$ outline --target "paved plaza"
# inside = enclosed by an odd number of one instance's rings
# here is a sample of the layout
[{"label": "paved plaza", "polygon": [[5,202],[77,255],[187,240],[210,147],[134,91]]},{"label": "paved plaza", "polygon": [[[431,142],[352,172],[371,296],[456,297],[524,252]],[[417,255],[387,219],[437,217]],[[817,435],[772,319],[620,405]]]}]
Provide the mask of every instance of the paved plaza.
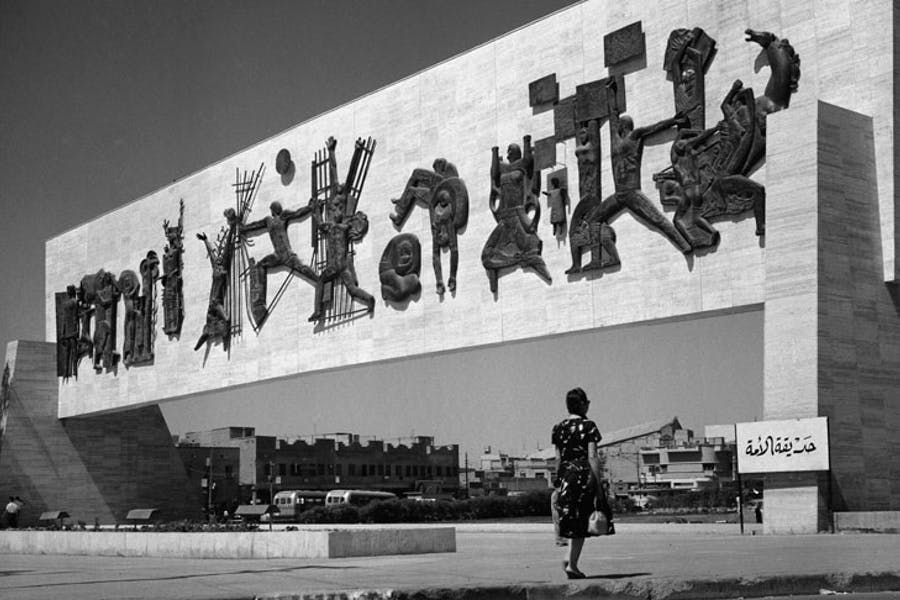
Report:
[{"label": "paved plaza", "polygon": [[562,549],[555,547],[550,524],[458,524],[456,553],[340,559],[264,560],[176,559],[33,555],[0,555],[0,597],[4,600],[32,600],[62,597],[71,600],[129,599],[140,600],[219,600],[293,598],[477,598],[481,599],[528,598],[728,598],[852,591],[900,591],[900,535],[856,534],[776,536],[753,535],[758,526],[750,525],[743,537],[735,524],[679,525],[622,524],[616,537],[587,540],[581,566],[588,578],[582,581],[566,581],[561,567]]}]

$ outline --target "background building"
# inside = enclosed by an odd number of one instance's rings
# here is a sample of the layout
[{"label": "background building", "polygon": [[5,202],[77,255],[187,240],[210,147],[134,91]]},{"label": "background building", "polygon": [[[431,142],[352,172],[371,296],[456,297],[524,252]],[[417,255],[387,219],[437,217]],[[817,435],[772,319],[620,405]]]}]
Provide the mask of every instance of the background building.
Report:
[{"label": "background building", "polygon": [[[642,503],[647,496],[664,489],[680,489],[695,490],[719,487],[722,482],[733,480],[733,440],[729,443],[722,437],[694,438],[692,430],[682,428],[678,418],[674,417],[604,433],[599,449],[604,477],[610,483],[611,489],[617,496],[630,496]],[[551,487],[557,470],[555,449],[551,447],[520,456],[499,452],[493,452],[489,446],[480,458],[480,465],[470,486],[475,494],[504,493]]]},{"label": "background building", "polygon": [[268,501],[271,493],[286,489],[328,490],[339,488],[355,488],[388,491],[399,494],[425,490],[455,495],[459,489],[459,453],[457,445],[436,446],[432,436],[412,436],[407,444],[390,444],[373,438],[361,444],[359,434],[345,433],[320,434],[309,441],[302,439],[287,440],[271,436],[258,436],[253,427],[226,427],[207,431],[186,433],[181,444],[202,449],[201,453],[212,451],[204,446],[233,448],[239,455],[239,480],[242,501]]},{"label": "background building", "polygon": [[693,436],[693,431],[683,429],[677,417],[638,424],[633,426],[604,433],[599,448],[603,458],[605,476],[616,490],[627,489],[638,486],[641,480],[641,449],[654,449],[672,444],[675,440],[685,440]]},{"label": "background building", "polygon": [[178,451],[183,461],[189,482],[189,488],[196,493],[198,504],[208,513],[220,515],[226,510],[233,513],[234,508],[243,501],[241,487],[239,481],[240,449],[235,447],[217,447],[182,444],[178,446]]}]

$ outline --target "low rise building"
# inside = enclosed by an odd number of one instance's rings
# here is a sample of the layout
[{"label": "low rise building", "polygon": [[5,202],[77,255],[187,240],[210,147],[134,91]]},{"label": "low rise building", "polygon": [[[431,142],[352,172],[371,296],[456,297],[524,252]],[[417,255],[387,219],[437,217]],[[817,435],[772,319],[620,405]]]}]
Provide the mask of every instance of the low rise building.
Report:
[{"label": "low rise building", "polygon": [[[695,438],[692,430],[682,428],[677,416],[639,424],[626,428],[603,433],[601,442],[598,446],[604,479],[610,482],[611,489],[616,496],[630,496],[641,502],[655,491],[663,489],[699,489],[719,486],[722,481],[731,481],[734,477],[732,468],[733,442],[729,443],[722,437]],[[557,469],[555,449],[551,447],[522,456],[516,456],[487,449],[480,459],[481,470],[475,472],[474,484],[470,484],[473,493],[506,493],[513,490],[542,489],[552,486]]]},{"label": "low rise building", "polygon": [[204,512],[221,515],[227,510],[232,512],[236,505],[241,503],[242,493],[238,475],[240,466],[240,449],[235,447],[221,447],[179,444],[177,448],[185,467],[189,482],[189,488],[196,498],[198,507],[203,507]]},{"label": "low rise building", "polygon": [[433,437],[417,436],[410,438],[408,444],[388,444],[375,438],[361,444],[359,435],[350,433],[323,434],[306,438],[284,439],[273,436],[258,436],[251,427],[228,427],[185,434],[181,445],[197,447],[230,447],[239,449],[239,480],[243,499],[266,501],[277,491],[287,489],[329,490],[339,488],[356,488],[389,491],[398,494],[440,488],[442,493],[456,494],[459,489],[459,454],[457,445],[435,446]]}]

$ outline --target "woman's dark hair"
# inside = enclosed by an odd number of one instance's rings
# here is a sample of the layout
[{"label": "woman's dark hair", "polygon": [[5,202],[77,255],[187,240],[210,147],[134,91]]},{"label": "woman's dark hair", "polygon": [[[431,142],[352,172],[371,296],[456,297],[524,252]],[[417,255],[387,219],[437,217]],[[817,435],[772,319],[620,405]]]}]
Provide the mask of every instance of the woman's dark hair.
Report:
[{"label": "woman's dark hair", "polygon": [[581,414],[588,400],[586,394],[582,388],[578,387],[567,392],[566,399],[566,406],[568,411],[573,414]]}]

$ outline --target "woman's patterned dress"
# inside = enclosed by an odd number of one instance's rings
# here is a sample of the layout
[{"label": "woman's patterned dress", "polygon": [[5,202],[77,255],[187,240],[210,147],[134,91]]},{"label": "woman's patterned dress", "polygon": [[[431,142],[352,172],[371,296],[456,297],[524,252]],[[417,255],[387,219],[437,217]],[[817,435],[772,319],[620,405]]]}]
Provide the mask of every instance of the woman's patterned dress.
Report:
[{"label": "woman's patterned dress", "polygon": [[567,538],[578,538],[587,537],[587,528],[588,520],[595,507],[596,485],[588,460],[588,442],[600,443],[601,436],[596,424],[590,420],[579,417],[566,419],[552,427],[552,443],[558,448],[561,458],[557,480],[557,490],[556,508],[559,518],[559,536]]}]

